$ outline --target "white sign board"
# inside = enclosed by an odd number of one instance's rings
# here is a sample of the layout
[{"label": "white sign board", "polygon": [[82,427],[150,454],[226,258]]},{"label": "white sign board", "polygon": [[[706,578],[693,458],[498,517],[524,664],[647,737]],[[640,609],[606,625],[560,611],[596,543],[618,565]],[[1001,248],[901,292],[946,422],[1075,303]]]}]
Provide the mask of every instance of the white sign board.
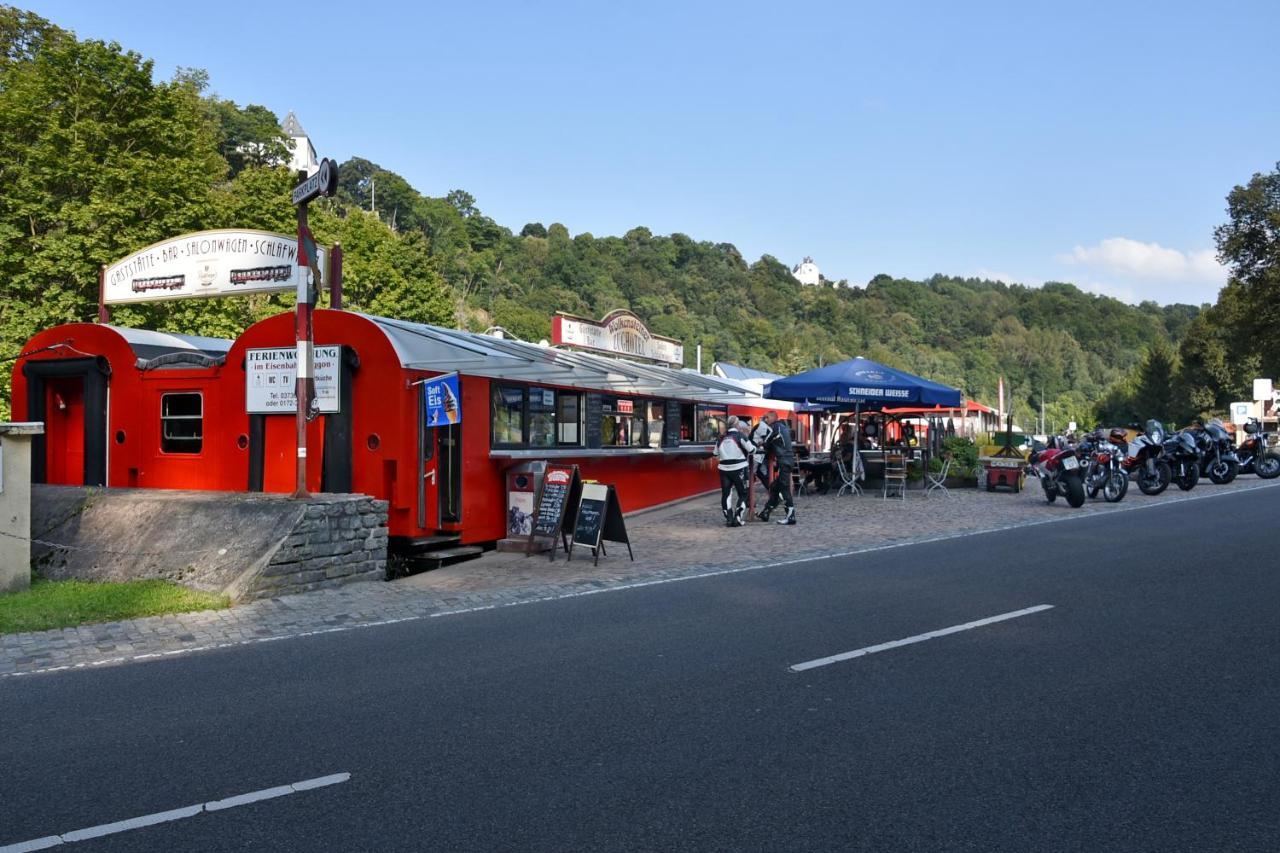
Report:
[{"label": "white sign board", "polygon": [[619,355],[637,357],[668,364],[682,365],[684,360],[683,344],[673,339],[652,334],[644,323],[631,311],[617,310],[610,313],[599,322],[561,314],[554,317],[552,325],[552,343]]},{"label": "white sign board", "polygon": [[1253,399],[1257,401],[1270,400],[1273,395],[1273,384],[1271,379],[1267,378],[1258,378],[1253,381]]},{"label": "white sign board", "polygon": [[1231,421],[1233,424],[1242,425],[1247,423],[1251,413],[1252,404],[1248,402],[1232,402],[1230,405]]},{"label": "white sign board", "polygon": [[[104,302],[110,304],[235,295],[249,293],[297,291],[301,275],[311,276],[309,270],[298,267],[297,236],[250,230],[218,230],[192,233],[151,245],[107,267],[104,279]],[[318,261],[322,276],[327,277],[328,252],[321,249]]]},{"label": "white sign board", "polygon": [[[297,408],[295,390],[297,351],[293,348],[246,350],[246,412],[253,414],[293,414]],[[313,372],[318,410],[323,413],[335,413],[339,411],[340,399],[340,346],[314,346],[313,351]]]}]

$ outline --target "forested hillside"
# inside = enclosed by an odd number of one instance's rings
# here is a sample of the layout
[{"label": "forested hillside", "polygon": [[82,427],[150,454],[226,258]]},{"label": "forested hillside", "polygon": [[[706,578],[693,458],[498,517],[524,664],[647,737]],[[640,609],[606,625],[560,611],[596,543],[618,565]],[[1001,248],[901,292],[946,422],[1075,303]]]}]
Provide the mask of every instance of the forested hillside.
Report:
[{"label": "forested hillside", "polygon": [[[921,283],[879,274],[870,283],[802,285],[771,255],[748,261],[732,244],[703,242],[682,234],[656,235],[640,226],[620,236],[571,235],[561,224],[528,223],[516,232],[483,214],[470,194],[457,189],[442,198],[423,195],[391,169],[358,158],[342,163],[339,195],[312,207],[311,225],[320,241],[343,243],[349,308],[477,330],[499,324],[523,339],[544,339],[557,309],[597,317],[616,307],[630,307],[660,333],[684,340],[690,361],[696,344],[711,358],[787,373],[861,354],[959,387],[989,402],[1002,375],[1024,420],[1044,399],[1051,422],[1091,421],[1098,402],[1116,417],[1139,405],[1167,405],[1160,416],[1175,419],[1220,406],[1262,361],[1236,354],[1230,322],[1257,321],[1256,312],[1220,306],[1207,313],[1194,306],[1129,305],[1058,282],[1035,288],[939,275]],[[291,175],[278,166],[284,143],[275,114],[260,105],[240,106],[213,95],[204,72],[184,70],[172,81],[156,81],[149,61],[117,45],[80,39],[28,13],[0,6],[0,358],[12,359],[32,332],[56,323],[94,318],[98,268],[149,243],[191,230],[236,226],[292,232]],[[225,337],[290,304],[288,296],[259,296],[117,309],[114,322]],[[7,412],[8,363],[0,369],[0,418]],[[1265,254],[1267,238],[1245,234],[1237,239]],[[1255,279],[1269,282],[1265,263]]]}]

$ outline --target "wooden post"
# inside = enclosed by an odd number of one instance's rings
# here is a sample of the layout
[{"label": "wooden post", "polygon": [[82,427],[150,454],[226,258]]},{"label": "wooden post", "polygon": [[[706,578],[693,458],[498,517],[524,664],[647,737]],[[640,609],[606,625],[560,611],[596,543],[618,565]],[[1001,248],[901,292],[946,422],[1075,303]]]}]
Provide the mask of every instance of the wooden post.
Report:
[{"label": "wooden post", "polygon": [[340,243],[336,243],[330,253],[329,270],[330,278],[329,287],[330,303],[329,307],[333,310],[342,310],[342,271],[343,251]]},{"label": "wooden post", "polygon": [[101,265],[99,273],[98,315],[98,322],[102,324],[106,324],[110,322],[110,315],[105,303],[105,275],[106,265]]}]

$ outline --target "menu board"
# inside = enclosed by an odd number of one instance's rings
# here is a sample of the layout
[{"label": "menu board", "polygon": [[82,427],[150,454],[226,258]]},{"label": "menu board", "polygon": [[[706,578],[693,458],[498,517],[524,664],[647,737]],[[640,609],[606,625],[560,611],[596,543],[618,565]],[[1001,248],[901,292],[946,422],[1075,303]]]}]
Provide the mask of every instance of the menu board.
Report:
[{"label": "menu board", "polygon": [[587,448],[601,448],[603,441],[603,422],[602,407],[603,399],[600,393],[589,393],[584,396],[585,413],[584,411],[585,428],[584,443]]},{"label": "menu board", "polygon": [[677,446],[680,442],[681,414],[681,405],[679,401],[669,400],[665,402],[665,415],[663,445],[672,447]]},{"label": "menu board", "polygon": [[592,549],[595,563],[598,564],[600,555],[604,553],[603,540],[626,544],[630,558],[634,558],[617,494],[613,486],[595,483],[583,483],[574,524],[573,534],[568,557],[572,560],[572,545],[581,545]]},{"label": "menu board", "polygon": [[595,549],[599,547],[608,505],[610,487],[602,484],[587,483],[582,485],[582,491],[575,522],[573,543]]},{"label": "menu board", "polygon": [[533,536],[554,538],[560,533],[577,475],[577,469],[575,465],[550,464],[545,470],[532,531]]}]

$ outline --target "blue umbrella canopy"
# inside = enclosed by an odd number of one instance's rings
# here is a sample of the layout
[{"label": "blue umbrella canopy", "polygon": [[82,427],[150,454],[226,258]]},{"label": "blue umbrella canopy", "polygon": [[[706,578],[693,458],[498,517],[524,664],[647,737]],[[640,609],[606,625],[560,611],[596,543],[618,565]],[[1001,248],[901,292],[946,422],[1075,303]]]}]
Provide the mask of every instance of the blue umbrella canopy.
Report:
[{"label": "blue umbrella canopy", "polygon": [[906,404],[960,406],[963,400],[959,390],[862,358],[855,359],[818,368],[793,376],[776,380],[764,387],[764,396],[772,399],[805,403],[818,403],[828,407],[834,404]]}]

